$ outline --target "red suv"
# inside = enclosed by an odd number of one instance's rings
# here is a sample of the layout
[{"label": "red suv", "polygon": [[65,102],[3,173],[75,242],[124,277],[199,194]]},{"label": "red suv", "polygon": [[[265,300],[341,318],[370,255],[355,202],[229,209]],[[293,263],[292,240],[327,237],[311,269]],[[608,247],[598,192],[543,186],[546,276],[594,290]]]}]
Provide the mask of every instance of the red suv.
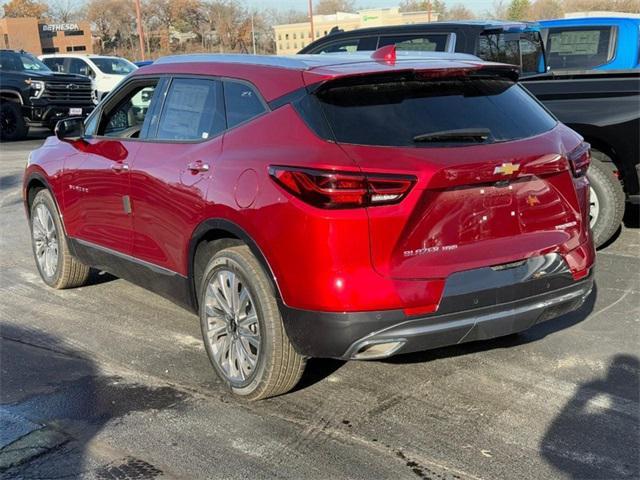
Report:
[{"label": "red suv", "polygon": [[589,230],[587,169],[590,149],[576,133],[561,124],[518,83],[515,68],[453,53],[393,59],[393,51],[369,56],[315,55],[286,58],[239,55],[195,55],[164,58],[130,75],[85,120],[60,121],[55,136],[31,154],[24,178],[24,198],[30,222],[36,263],[44,282],[57,289],[78,286],[86,282],[91,268],[107,271],[167,297],[199,314],[206,350],[216,372],[235,393],[251,400],[281,394],[296,386],[308,357],[371,359],[510,334],[578,308],[592,288],[593,246]]}]

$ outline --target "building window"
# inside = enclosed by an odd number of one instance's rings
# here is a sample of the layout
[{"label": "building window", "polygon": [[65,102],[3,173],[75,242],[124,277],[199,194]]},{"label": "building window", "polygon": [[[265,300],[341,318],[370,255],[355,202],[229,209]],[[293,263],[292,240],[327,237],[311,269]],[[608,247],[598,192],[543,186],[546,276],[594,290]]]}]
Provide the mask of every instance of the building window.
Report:
[{"label": "building window", "polygon": [[283,48],[283,44],[281,43],[279,43],[278,48],[280,50],[284,49]]},{"label": "building window", "polygon": [[294,41],[297,37],[296,33],[294,31],[293,36]]},{"label": "building window", "polygon": [[299,48],[297,46],[297,42],[294,42],[293,46],[295,50],[296,49]]},{"label": "building window", "polygon": [[311,31],[309,31],[308,34],[308,38],[311,39],[312,37]]},{"label": "building window", "polygon": [[305,37],[304,32],[300,32],[300,39],[304,39]]},{"label": "building window", "polygon": [[86,47],[81,45],[82,46],[75,46],[73,47],[73,51],[86,51]]},{"label": "building window", "polygon": [[66,31],[64,32],[65,36],[80,36],[84,35],[84,31],[82,30],[74,30],[70,31]]},{"label": "building window", "polygon": [[325,37],[328,33],[328,31],[325,30],[324,33]]},{"label": "building window", "polygon": [[59,48],[57,47],[48,47],[42,49],[43,53],[44,54],[57,53],[59,52]]},{"label": "building window", "polygon": [[288,41],[286,44],[286,49],[289,49],[290,47],[290,45]]},{"label": "building window", "polygon": [[285,40],[289,40],[289,34],[287,34],[289,33],[285,34]]},{"label": "building window", "polygon": [[319,38],[320,33],[321,32],[317,31],[315,33],[316,38]]}]

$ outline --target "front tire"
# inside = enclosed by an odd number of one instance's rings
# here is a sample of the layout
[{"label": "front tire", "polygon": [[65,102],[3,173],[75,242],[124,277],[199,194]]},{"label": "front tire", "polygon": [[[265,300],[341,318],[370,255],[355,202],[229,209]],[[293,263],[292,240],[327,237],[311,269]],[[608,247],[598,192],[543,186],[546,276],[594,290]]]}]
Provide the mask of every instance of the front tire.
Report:
[{"label": "front tire", "polygon": [[13,141],[22,139],[26,137],[28,132],[28,128],[23,117],[20,104],[10,101],[4,101],[0,103],[0,139],[4,140]]},{"label": "front tire", "polygon": [[40,276],[46,284],[55,289],[63,289],[81,286],[88,280],[90,273],[90,268],[83,264],[72,255],[68,247],[68,243],[51,193],[47,190],[40,190],[36,195],[31,205],[30,220],[33,253]]},{"label": "front tire", "polygon": [[611,239],[620,226],[624,215],[625,203],[625,195],[620,182],[613,172],[611,167],[610,158],[601,152],[595,150],[591,153],[593,157],[587,173],[591,187],[590,194],[590,224],[595,246],[600,247]]},{"label": "front tire", "polygon": [[201,327],[206,351],[217,374],[235,394],[248,400],[258,400],[286,393],[296,385],[304,371],[305,359],[295,351],[286,334],[271,282],[255,257],[246,245],[222,249],[210,260],[205,269],[199,297]]}]

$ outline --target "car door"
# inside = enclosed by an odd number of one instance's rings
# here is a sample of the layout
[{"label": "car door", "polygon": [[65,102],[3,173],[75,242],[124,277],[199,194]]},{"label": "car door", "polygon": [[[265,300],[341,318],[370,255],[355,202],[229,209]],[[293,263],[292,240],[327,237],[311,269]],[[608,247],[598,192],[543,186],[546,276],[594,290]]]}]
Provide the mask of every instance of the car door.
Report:
[{"label": "car door", "polygon": [[158,115],[158,122],[149,133],[148,141],[143,142],[136,155],[131,171],[131,197],[134,227],[133,254],[135,258],[183,275],[187,275],[186,266],[187,247],[192,233],[201,217],[210,176],[215,174],[214,162],[222,150],[222,134],[226,127],[221,80],[201,77],[176,77],[171,79]]},{"label": "car door", "polygon": [[131,80],[107,103],[88,119],[85,139],[72,145],[77,151],[65,161],[64,174],[64,214],[67,234],[87,246],[105,249],[122,254],[130,254],[132,246],[132,222],[130,194],[130,165],[150,124],[151,118],[147,117],[148,109],[141,109],[141,97],[147,98],[149,106],[154,105],[154,94],[158,86],[158,79]]}]

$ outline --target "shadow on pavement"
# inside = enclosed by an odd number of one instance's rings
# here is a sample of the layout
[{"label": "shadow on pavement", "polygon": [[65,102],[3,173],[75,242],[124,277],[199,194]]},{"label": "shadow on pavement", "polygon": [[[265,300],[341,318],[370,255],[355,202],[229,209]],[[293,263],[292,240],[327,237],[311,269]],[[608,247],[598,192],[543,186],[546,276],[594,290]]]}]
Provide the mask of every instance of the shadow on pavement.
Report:
[{"label": "shadow on pavement", "polygon": [[[77,478],[91,470],[103,479],[124,478],[111,475],[117,470],[126,470],[135,478],[153,478],[162,474],[161,470],[141,460],[124,455],[106,458],[88,453],[86,449],[92,439],[110,422],[133,412],[179,408],[187,395],[168,386],[154,387],[128,382],[121,378],[100,373],[93,360],[53,336],[29,329],[3,324],[0,328],[0,419],[6,422],[8,418],[14,425],[29,425],[22,437],[6,439],[0,447],[0,477],[13,478]],[[148,476],[134,476],[141,473]]]},{"label": "shadow on pavement", "polygon": [[539,447],[543,457],[547,462],[573,479],[640,478],[640,393],[640,362],[636,356],[620,354],[612,359],[605,376],[582,384],[549,427]]}]

